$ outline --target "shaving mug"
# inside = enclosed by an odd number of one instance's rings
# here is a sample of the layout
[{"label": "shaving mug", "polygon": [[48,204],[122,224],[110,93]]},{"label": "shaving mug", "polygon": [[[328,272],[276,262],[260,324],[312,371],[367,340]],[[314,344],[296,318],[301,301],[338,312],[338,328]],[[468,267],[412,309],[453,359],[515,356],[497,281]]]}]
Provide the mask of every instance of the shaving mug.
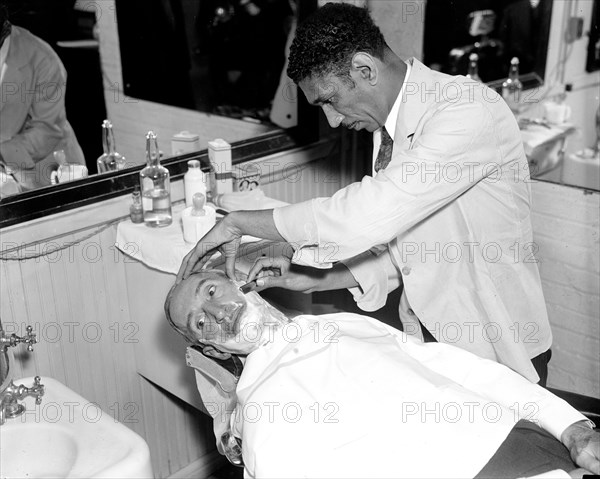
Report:
[{"label": "shaving mug", "polygon": [[86,177],[88,176],[88,170],[85,165],[75,164],[64,164],[59,166],[57,170],[52,171],[50,179],[52,184],[62,183]]}]

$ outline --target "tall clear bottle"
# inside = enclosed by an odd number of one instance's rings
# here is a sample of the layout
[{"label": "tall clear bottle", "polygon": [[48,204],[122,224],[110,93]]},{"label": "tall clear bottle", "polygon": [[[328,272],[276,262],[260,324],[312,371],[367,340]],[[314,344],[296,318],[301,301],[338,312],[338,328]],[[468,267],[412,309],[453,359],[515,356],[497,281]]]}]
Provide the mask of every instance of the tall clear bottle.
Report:
[{"label": "tall clear bottle", "polygon": [[149,131],[146,136],[146,156],[147,164],[145,168],[140,171],[140,182],[142,194],[142,203],[144,222],[147,226],[154,227],[169,226],[172,222],[172,215],[170,193],[170,175],[168,169],[160,165],[160,155],[157,140],[155,132]]},{"label": "tall clear bottle", "polygon": [[120,170],[125,168],[125,157],[116,151],[116,145],[113,132],[112,123],[108,120],[104,120],[102,127],[102,134],[103,154],[97,159],[97,165],[98,173],[102,173]]},{"label": "tall clear bottle", "polygon": [[478,53],[472,53],[469,57],[469,62],[468,71],[466,77],[478,82],[482,82],[482,81],[478,73]]},{"label": "tall clear bottle", "polygon": [[516,57],[512,57],[510,67],[508,78],[503,82],[502,89],[502,95],[504,99],[513,112],[518,112],[521,95],[523,87],[519,77],[519,59]]}]

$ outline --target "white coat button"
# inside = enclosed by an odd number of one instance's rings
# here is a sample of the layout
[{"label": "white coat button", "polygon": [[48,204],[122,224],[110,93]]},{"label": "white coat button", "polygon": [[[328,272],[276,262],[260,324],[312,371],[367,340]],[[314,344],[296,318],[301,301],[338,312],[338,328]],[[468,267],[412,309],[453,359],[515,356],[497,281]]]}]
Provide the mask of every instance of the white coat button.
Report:
[{"label": "white coat button", "polygon": [[402,274],[407,275],[409,275],[411,271],[411,267],[407,266],[404,266],[402,269]]}]

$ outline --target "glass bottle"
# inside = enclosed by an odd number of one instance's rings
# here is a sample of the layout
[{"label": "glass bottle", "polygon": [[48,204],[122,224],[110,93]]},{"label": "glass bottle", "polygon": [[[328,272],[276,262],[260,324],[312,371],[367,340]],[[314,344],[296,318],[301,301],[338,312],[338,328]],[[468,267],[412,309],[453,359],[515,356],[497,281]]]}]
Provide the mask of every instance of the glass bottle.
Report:
[{"label": "glass bottle", "polygon": [[97,165],[98,173],[102,173],[120,170],[125,168],[125,157],[116,151],[116,145],[113,132],[112,123],[108,120],[104,120],[102,127],[103,154],[97,159]]},{"label": "glass bottle", "polygon": [[197,160],[188,160],[188,170],[184,176],[184,187],[186,206],[187,207],[193,206],[193,197],[195,193],[202,193],[205,197],[207,192],[205,175],[200,168],[200,162]]},{"label": "glass bottle", "polygon": [[502,95],[504,99],[513,112],[517,112],[519,108],[519,104],[522,90],[522,84],[519,78],[519,59],[516,57],[512,57],[508,78],[502,83]]},{"label": "glass bottle", "polygon": [[468,71],[466,77],[478,82],[482,82],[482,81],[478,73],[478,53],[471,53],[469,57],[469,62]]},{"label": "glass bottle", "polygon": [[141,196],[139,186],[135,184],[134,190],[132,194],[132,203],[130,206],[130,218],[133,223],[139,224],[144,222]]},{"label": "glass bottle", "polygon": [[146,136],[146,156],[147,164],[145,168],[140,171],[140,180],[142,195],[142,204],[144,221],[147,226],[154,227],[169,226],[172,222],[172,215],[170,193],[170,175],[168,169],[160,165],[160,153],[158,147],[156,134],[150,130]]}]

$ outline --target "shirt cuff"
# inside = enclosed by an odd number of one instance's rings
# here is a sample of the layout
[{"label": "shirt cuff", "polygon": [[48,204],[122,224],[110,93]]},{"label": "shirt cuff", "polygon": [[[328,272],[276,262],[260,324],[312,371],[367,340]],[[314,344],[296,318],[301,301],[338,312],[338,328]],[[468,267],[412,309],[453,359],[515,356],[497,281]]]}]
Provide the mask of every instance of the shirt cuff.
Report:
[{"label": "shirt cuff", "polygon": [[594,423],[586,418],[585,416],[571,406],[565,401],[559,398],[555,398],[556,402],[553,401],[552,404],[545,404],[540,407],[540,413],[537,418],[541,427],[554,436],[557,440],[561,441],[562,433],[571,425],[577,422],[586,421],[592,428],[595,427]]},{"label": "shirt cuff", "polygon": [[354,287],[348,288],[359,308],[365,311],[376,311],[386,304],[389,289],[387,268],[382,264],[386,259],[387,251],[378,255],[372,251],[367,251],[342,262],[349,270],[361,287]]},{"label": "shirt cuff", "polygon": [[316,223],[313,212],[313,200],[298,203],[273,209],[273,219],[276,227],[281,236],[297,250],[305,246],[315,246],[319,244],[319,237]]},{"label": "shirt cuff", "polygon": [[323,269],[331,268],[333,264],[338,261],[337,254],[337,245],[332,243],[320,245],[318,231],[313,213],[313,200],[303,202],[273,209],[273,218],[276,228],[280,234],[293,248],[295,252],[292,258],[292,263],[307,266]]}]

